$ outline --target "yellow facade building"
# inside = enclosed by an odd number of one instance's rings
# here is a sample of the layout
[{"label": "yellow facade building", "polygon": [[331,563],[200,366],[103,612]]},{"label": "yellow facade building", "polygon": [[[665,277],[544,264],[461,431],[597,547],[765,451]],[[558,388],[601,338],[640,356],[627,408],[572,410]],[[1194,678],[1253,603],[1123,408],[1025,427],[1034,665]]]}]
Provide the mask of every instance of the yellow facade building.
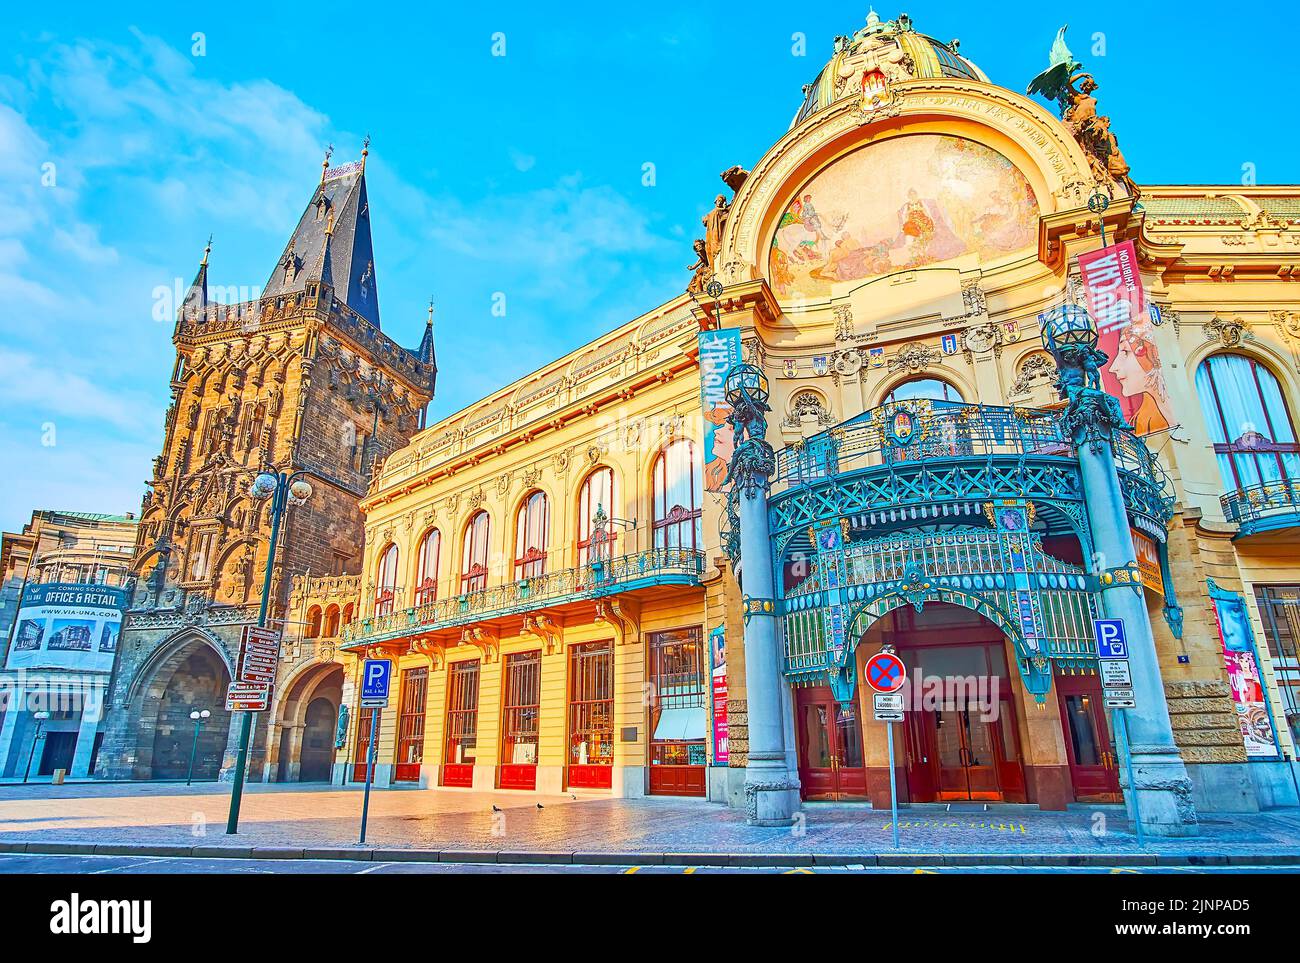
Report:
[{"label": "yellow facade building", "polygon": [[[1092,621],[1107,614],[1103,589],[1128,578],[1147,606],[1155,686],[1129,716],[1134,726],[1172,731],[1172,747],[1154,762],[1135,744],[1141,789],[1152,771],[1177,773],[1172,820],[1194,826],[1196,810],[1247,810],[1296,801],[1294,762],[1299,719],[1300,457],[1293,414],[1300,405],[1300,187],[1137,186],[1160,171],[1129,171],[1090,77],[1059,42],[1034,88],[1062,109],[989,80],[957,47],[872,14],[808,86],[793,125],[752,168],[723,174],[736,196],[710,211],[690,292],[417,435],[385,463],[365,499],[366,541],[358,620],[342,629],[344,723],[335,780],[362,778],[370,715],[356,710],[360,658],[395,659],[401,683],[378,728],[379,783],[697,795],[761,809],[754,796],[888,801],[888,746],[864,680],[866,659],[888,647],[922,676],[983,678],[993,685],[988,720],[961,707],[915,705],[895,731],[896,774],[903,802],[1031,802],[1045,809],[1122,797],[1124,746],[1102,688]],[[1091,302],[1078,259],[1130,241],[1146,301],[1131,323],[1100,333],[1099,382],[1130,424],[1114,438],[1127,558],[1099,557],[1095,500],[1079,484],[1081,448],[1064,424],[1057,360],[1044,346],[1041,319]],[[699,355],[712,339],[732,339],[766,377],[771,407],[763,432],[776,457],[767,490],[771,551],[742,557],[727,410],[700,402],[717,380]],[[772,565],[774,597],[745,600],[746,566]],[[759,645],[753,625],[774,617],[775,643]],[[754,700],[772,660],[778,687]]]}]

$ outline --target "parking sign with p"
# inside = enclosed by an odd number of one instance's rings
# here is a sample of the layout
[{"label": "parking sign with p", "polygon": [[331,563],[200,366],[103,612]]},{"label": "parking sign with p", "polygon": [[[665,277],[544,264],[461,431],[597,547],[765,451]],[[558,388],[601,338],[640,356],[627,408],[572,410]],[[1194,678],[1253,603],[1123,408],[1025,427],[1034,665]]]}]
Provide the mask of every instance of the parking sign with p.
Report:
[{"label": "parking sign with p", "polygon": [[384,659],[366,659],[363,666],[361,704],[362,708],[379,708],[386,707],[388,703],[392,668],[392,661]]},{"label": "parking sign with p", "polygon": [[1099,660],[1127,660],[1129,657],[1124,623],[1122,619],[1100,619],[1094,621],[1098,656]]}]

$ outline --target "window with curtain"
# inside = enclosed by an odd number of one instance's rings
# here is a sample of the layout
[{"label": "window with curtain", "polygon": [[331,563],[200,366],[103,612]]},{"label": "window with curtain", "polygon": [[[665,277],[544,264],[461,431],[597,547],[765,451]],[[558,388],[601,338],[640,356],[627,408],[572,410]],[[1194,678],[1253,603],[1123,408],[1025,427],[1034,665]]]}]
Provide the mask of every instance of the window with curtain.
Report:
[{"label": "window with curtain", "polygon": [[1197,370],[1195,384],[1225,486],[1230,492],[1285,478],[1300,479],[1300,448],[1278,380],[1266,367],[1243,355],[1219,354],[1206,359]]},{"label": "window with curtain", "polygon": [[652,470],[654,546],[658,549],[698,549],[702,543],[701,520],[701,477],[693,442],[687,439],[680,439],[663,450],[656,459]]},{"label": "window with curtain", "polygon": [[539,576],[545,573],[547,548],[547,534],[549,526],[549,509],[547,497],[543,492],[534,491],[525,498],[517,511],[515,546],[515,577],[519,579]]},{"label": "window with curtain", "polygon": [[463,551],[461,587],[462,594],[483,589],[487,584],[488,562],[488,544],[490,528],[489,515],[484,511],[478,511],[472,516],[465,529]]},{"label": "window with curtain", "polygon": [[960,403],[965,400],[955,387],[943,380],[934,378],[918,378],[906,381],[895,387],[885,399],[885,403],[912,400],[925,400],[944,401]]},{"label": "window with curtain", "polygon": [[437,583],[441,536],[439,530],[435,528],[427,532],[420,541],[417,551],[417,567],[414,598],[414,604],[418,606],[433,602],[437,596]]},{"label": "window with curtain", "polygon": [[602,510],[607,519],[615,516],[615,482],[612,468],[602,466],[595,469],[585,479],[579,493],[577,540],[579,565],[586,565],[593,557],[612,558],[616,532],[608,522],[593,546],[593,536],[597,535],[595,524],[597,512]]},{"label": "window with curtain", "polygon": [[394,544],[390,544],[381,555],[376,569],[375,580],[375,598],[374,615],[381,616],[391,614],[394,609],[397,586],[398,547]]}]

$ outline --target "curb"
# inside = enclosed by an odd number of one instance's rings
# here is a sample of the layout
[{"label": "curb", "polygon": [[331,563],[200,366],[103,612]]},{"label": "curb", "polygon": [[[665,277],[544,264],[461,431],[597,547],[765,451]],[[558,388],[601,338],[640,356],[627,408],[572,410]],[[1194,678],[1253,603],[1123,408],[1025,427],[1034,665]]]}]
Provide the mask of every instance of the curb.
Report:
[{"label": "curb", "polygon": [[157,845],[153,844],[102,844],[49,841],[0,841],[0,854],[165,857],[220,859],[311,860],[496,864],[509,865],[668,866],[728,868],[878,867],[901,868],[931,866],[956,867],[1213,867],[1236,866],[1300,867],[1300,852],[1247,854],[1094,853],[1084,854],[961,854],[939,853],[814,854],[614,852],[472,851],[407,849]]}]

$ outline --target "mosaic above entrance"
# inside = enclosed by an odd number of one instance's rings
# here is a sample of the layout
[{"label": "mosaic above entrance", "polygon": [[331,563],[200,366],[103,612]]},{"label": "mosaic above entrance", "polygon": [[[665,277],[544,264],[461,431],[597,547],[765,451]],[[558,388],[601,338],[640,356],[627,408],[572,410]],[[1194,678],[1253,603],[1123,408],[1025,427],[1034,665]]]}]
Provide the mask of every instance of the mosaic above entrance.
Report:
[{"label": "mosaic above entrance", "polygon": [[1033,245],[1037,234],[1038,206],[1031,186],[1020,171],[1003,155],[975,141],[951,136],[927,134],[898,137],[865,147],[836,161],[802,188],[783,214],[774,235],[768,265],[768,279],[779,299],[829,297],[837,284],[868,279],[954,259],[972,253],[990,261]]}]

